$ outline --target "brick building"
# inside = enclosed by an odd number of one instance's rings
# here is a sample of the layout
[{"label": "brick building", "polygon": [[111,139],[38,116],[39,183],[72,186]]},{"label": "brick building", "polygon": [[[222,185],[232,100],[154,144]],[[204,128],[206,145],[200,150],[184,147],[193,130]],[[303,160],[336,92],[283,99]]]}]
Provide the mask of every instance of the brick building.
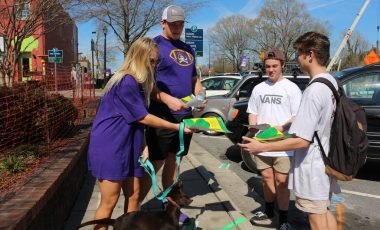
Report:
[{"label": "brick building", "polygon": [[[64,11],[63,7],[59,4],[58,11],[56,6],[55,11],[56,9],[59,15],[59,22],[65,22],[55,26],[53,22],[46,20],[46,24],[45,21],[44,16],[41,16],[42,26],[37,29],[32,35],[25,38],[22,43],[21,48],[21,54],[16,63],[17,67],[14,76],[14,81],[16,82],[30,79],[34,77],[38,79],[40,77],[44,74],[46,69],[55,65],[52,63],[48,63],[48,50],[55,48],[63,51],[63,63],[57,63],[58,68],[65,67],[69,67],[74,63],[78,63],[78,30],[76,25],[68,13]],[[36,8],[36,4],[41,4],[41,0],[31,0],[27,1],[15,0],[14,1],[8,0],[7,3],[0,3],[0,14],[4,14],[7,12],[2,8],[12,6],[17,12],[17,20],[18,20],[26,24]],[[5,39],[16,39],[10,36],[9,31],[4,35],[4,28],[0,28],[0,35],[7,36]],[[1,24],[6,24],[6,20],[10,19],[4,15],[0,15]],[[45,18],[49,18],[48,14]],[[47,29],[45,28],[55,28],[53,29]]]}]

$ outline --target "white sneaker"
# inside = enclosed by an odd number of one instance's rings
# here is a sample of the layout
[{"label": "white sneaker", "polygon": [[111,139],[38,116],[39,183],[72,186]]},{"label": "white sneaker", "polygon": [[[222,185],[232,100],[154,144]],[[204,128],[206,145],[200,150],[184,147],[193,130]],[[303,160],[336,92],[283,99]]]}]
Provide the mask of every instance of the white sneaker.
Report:
[{"label": "white sneaker", "polygon": [[273,221],[274,217],[271,218],[267,216],[264,212],[259,211],[254,214],[254,215],[250,220],[250,221],[252,224],[267,225],[271,225]]}]

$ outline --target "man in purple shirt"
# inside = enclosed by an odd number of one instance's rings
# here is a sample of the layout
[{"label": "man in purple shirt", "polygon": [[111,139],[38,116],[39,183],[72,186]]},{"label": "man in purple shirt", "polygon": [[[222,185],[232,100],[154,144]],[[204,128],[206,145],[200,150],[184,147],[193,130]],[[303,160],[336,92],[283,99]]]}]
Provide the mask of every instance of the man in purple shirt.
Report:
[{"label": "man in purple shirt", "polygon": [[[172,5],[165,8],[162,15],[161,26],[163,30],[162,34],[153,39],[159,47],[159,58],[156,73],[156,83],[159,90],[176,98],[181,98],[193,94],[197,95],[202,89],[201,80],[197,77],[194,50],[188,45],[179,39],[183,31],[185,17],[184,10],[178,6]],[[177,132],[165,129],[149,128],[146,134],[146,138],[149,151],[149,157],[157,172],[163,165],[162,184],[164,190],[172,184],[176,176],[176,153],[179,149],[179,137]],[[165,104],[152,100],[149,112],[173,123],[179,123],[184,119],[192,117],[191,107],[180,110],[174,110]],[[147,176],[144,177],[141,199],[143,199],[149,190],[150,186],[150,178]],[[184,139],[185,147],[185,151],[183,155],[187,155],[191,139],[191,135],[185,135]]]}]

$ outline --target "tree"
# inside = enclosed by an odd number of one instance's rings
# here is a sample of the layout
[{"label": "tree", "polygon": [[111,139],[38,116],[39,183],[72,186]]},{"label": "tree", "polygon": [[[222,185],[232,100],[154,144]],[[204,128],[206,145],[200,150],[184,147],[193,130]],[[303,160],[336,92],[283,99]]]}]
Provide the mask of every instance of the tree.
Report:
[{"label": "tree", "polygon": [[[13,76],[18,66],[18,61],[22,52],[22,45],[25,49],[41,36],[50,32],[59,26],[68,22],[63,15],[67,15],[60,1],[56,0],[2,0],[0,3],[0,31],[4,38],[5,52],[1,55],[0,64],[0,78],[4,86],[13,84]],[[35,39],[27,39],[32,36]],[[24,43],[28,40],[27,44]]]},{"label": "tree", "polygon": [[252,23],[253,30],[252,35],[253,41],[252,50],[258,54],[263,50],[267,50],[270,48],[277,48],[284,52],[284,54],[287,60],[291,60],[291,58],[295,52],[292,46],[294,41],[302,34],[309,31],[315,31],[327,34],[328,22],[320,22],[313,18],[311,16],[307,11],[305,5],[295,0],[266,0],[257,17]]},{"label": "tree", "polygon": [[365,56],[368,52],[370,49],[368,41],[358,32],[354,31],[347,42],[347,44],[341,55],[342,62],[340,67],[345,68],[363,65],[363,61]]},{"label": "tree", "polygon": [[207,32],[211,44],[215,46],[221,54],[221,55],[226,57],[229,61],[233,63],[234,71],[238,71],[240,68],[240,58],[249,48],[250,42],[249,42],[251,34],[250,29],[248,25],[249,19],[244,16],[240,15],[236,15],[223,18],[217,22],[215,26],[209,29]]},{"label": "tree", "polygon": [[[132,43],[140,37],[145,36],[149,30],[160,22],[162,10],[167,6],[172,4],[174,0],[93,0],[73,0],[72,3],[78,7],[71,7],[71,12],[75,18],[76,18],[80,21],[86,21],[93,18],[108,26],[114,33],[122,46],[121,50],[125,56]],[[202,4],[199,2],[186,2],[186,4],[181,4],[184,8],[188,16],[190,12]]]}]

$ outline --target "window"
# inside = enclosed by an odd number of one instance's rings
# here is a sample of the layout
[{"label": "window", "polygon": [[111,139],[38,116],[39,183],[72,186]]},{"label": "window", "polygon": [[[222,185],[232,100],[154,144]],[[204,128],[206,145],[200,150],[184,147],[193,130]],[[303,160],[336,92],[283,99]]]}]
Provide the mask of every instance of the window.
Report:
[{"label": "window", "polygon": [[237,83],[238,79],[226,79],[224,83],[223,88],[225,90],[229,90]]},{"label": "window", "polygon": [[202,83],[203,87],[205,87],[207,91],[208,90],[221,90],[222,84],[222,79],[207,79],[209,80],[204,80]]},{"label": "window", "polygon": [[380,73],[374,72],[370,72],[368,73],[364,73],[349,79],[343,83],[343,87],[347,96],[354,101],[361,105],[380,105]]},{"label": "window", "polygon": [[241,87],[239,91],[239,97],[243,98],[247,98],[251,96],[252,91],[254,87],[255,86],[263,80],[261,79],[252,79],[254,78],[247,80]]},{"label": "window", "polygon": [[15,6],[15,10],[17,17],[17,19],[22,20],[27,20],[30,16],[30,2],[24,2],[20,3],[16,3]]}]

